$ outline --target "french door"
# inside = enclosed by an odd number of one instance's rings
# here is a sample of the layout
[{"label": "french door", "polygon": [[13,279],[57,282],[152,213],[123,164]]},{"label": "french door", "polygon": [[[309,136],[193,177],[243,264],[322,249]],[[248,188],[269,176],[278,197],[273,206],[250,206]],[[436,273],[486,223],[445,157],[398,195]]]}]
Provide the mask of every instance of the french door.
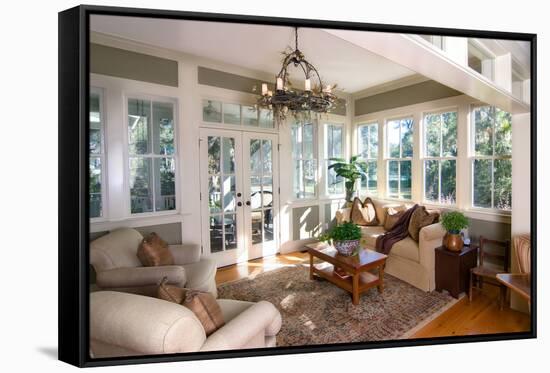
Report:
[{"label": "french door", "polygon": [[279,203],[277,135],[220,129],[202,128],[200,134],[201,211],[202,221],[202,240],[205,253],[215,257],[219,267],[241,262],[256,258],[276,254],[278,245],[278,209]]}]

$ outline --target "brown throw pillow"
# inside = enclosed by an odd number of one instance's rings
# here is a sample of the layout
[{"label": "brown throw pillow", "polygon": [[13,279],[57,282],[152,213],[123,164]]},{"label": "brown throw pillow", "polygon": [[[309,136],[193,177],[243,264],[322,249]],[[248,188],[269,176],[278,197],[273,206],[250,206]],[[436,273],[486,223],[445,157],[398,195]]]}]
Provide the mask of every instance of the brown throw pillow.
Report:
[{"label": "brown throw pillow", "polygon": [[399,219],[403,214],[406,210],[404,207],[388,207],[386,210],[386,218],[384,224],[384,229],[387,231],[391,231]]},{"label": "brown throw pillow", "polygon": [[419,206],[413,213],[410,219],[408,230],[411,238],[417,242],[419,241],[419,234],[420,230],[424,227],[432,224],[438,221],[440,215],[436,212],[430,213],[426,210],[425,206]]},{"label": "brown throw pillow", "polygon": [[138,249],[137,254],[138,258],[144,266],[157,266],[174,265],[174,260],[172,254],[169,249],[167,243],[160,238],[154,231],[144,238]]},{"label": "brown throw pillow", "polygon": [[358,225],[367,226],[373,226],[378,225],[378,220],[376,214],[376,210],[373,202],[370,197],[367,197],[363,203],[362,203],[360,199],[356,197],[352,203],[350,214],[350,218],[353,223]]},{"label": "brown throw pillow", "polygon": [[207,337],[225,324],[221,309],[213,295],[207,292],[182,288],[175,286],[166,284],[167,280],[165,277],[159,285],[157,297],[164,300],[180,304],[192,311],[201,323],[205,331]]}]

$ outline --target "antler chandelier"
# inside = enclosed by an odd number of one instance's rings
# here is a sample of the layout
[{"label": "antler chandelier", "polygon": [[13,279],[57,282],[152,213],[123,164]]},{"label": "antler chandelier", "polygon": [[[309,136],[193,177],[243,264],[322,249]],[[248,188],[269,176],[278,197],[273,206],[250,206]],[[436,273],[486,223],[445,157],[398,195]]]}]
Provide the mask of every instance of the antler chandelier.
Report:
[{"label": "antler chandelier", "polygon": [[[272,109],[275,118],[284,121],[289,111],[296,117],[302,115],[309,116],[311,112],[320,113],[328,113],[336,102],[337,98],[332,92],[336,85],[324,85],[318,71],[311,63],[306,60],[304,54],[298,49],[298,28],[295,26],[295,46],[294,50],[283,53],[284,57],[282,67],[276,78],[275,93],[268,89],[268,84],[262,83],[262,94],[258,101],[258,107]],[[304,90],[293,90],[290,80],[288,69],[291,64],[296,68],[300,68],[305,75],[304,86]],[[316,84],[312,87],[312,78]]]}]

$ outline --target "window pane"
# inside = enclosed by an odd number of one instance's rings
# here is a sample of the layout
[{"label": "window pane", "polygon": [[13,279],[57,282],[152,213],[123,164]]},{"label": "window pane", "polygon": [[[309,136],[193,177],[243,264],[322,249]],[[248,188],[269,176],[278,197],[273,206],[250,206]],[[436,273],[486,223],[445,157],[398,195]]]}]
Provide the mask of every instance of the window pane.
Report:
[{"label": "window pane", "polygon": [[426,154],[428,157],[439,157],[441,152],[440,144],[441,118],[441,114],[433,114],[425,116],[426,130],[425,136]]},{"label": "window pane", "polygon": [[210,122],[221,123],[222,119],[222,106],[221,102],[209,100],[202,100],[203,112],[203,121]]},{"label": "window pane", "polygon": [[250,142],[250,170],[252,174],[261,174],[262,169],[261,152],[261,140],[257,139],[252,139]]},{"label": "window pane", "polygon": [[456,204],[456,160],[442,160],[441,163],[441,203],[446,204]]},{"label": "window pane", "polygon": [[501,110],[497,108],[495,111],[496,120],[495,121],[495,155],[512,155],[512,129],[511,125],[512,121],[511,114]]},{"label": "window pane", "polygon": [[210,213],[220,212],[222,207],[221,204],[221,193],[220,176],[210,176],[209,179],[209,205]]},{"label": "window pane", "polygon": [[307,160],[303,161],[304,165],[304,198],[311,198],[315,196],[316,177],[316,169],[314,160]]},{"label": "window pane", "polygon": [[398,198],[399,172],[399,161],[388,161],[388,196],[394,198]]},{"label": "window pane", "polygon": [[327,125],[327,146],[326,144],[327,151],[327,158],[338,157],[342,157],[343,152],[342,145],[342,139],[343,129],[341,126],[331,125]]},{"label": "window pane", "polygon": [[372,159],[376,159],[378,156],[378,126],[377,124],[373,124],[368,127],[369,129],[369,135],[370,149],[368,157]]},{"label": "window pane", "polygon": [[306,159],[313,159],[314,157],[314,150],[313,143],[314,145],[313,131],[313,124],[309,123],[302,125],[303,150],[303,158]]},{"label": "window pane", "polygon": [[227,174],[231,174],[235,172],[235,142],[234,138],[227,137],[223,137],[223,147],[222,145],[223,153],[223,173]]},{"label": "window pane", "polygon": [[262,140],[262,148],[263,162],[262,160],[263,168],[263,173],[266,174],[271,174],[272,172],[272,141],[270,140]]},{"label": "window pane", "polygon": [[368,176],[367,189],[370,194],[376,194],[377,192],[377,161],[369,161],[367,162],[368,168],[367,172]]},{"label": "window pane", "polygon": [[236,205],[236,191],[235,176],[223,176],[222,190],[223,196],[223,208],[224,212],[231,212],[235,211]]},{"label": "window pane", "polygon": [[220,164],[221,156],[220,158],[221,150],[221,141],[220,137],[208,136],[208,164],[209,174],[216,174],[220,173]]},{"label": "window pane", "polygon": [[229,124],[235,124],[240,125],[241,123],[241,106],[237,104],[232,104],[224,103],[223,106],[223,113],[224,123]]},{"label": "window pane", "polygon": [[292,155],[293,159],[298,159],[302,157],[302,147],[301,126],[298,124],[294,124],[291,128]]},{"label": "window pane", "polygon": [[101,136],[102,122],[100,104],[100,98],[99,94],[95,93],[90,93],[90,113],[89,146],[89,150],[91,154],[97,154],[102,153],[101,148]]},{"label": "window pane", "polygon": [[210,216],[210,249],[211,253],[223,251],[223,241],[224,243],[223,236],[223,229],[222,218],[221,214],[216,216]]},{"label": "window pane", "polygon": [[174,210],[176,207],[175,184],[175,158],[154,158],[155,181],[157,179],[155,191],[155,210],[158,211]]},{"label": "window pane", "polygon": [[303,198],[302,189],[303,191],[303,176],[302,178],[303,173],[302,162],[304,162],[300,160],[296,160],[295,162],[294,160],[293,177],[293,192],[295,197],[298,198]]},{"label": "window pane", "polygon": [[361,157],[365,159],[367,159],[369,155],[369,150],[368,146],[369,138],[369,126],[360,126],[358,130],[358,152]]},{"label": "window pane", "polygon": [[435,160],[428,160],[424,162],[425,182],[425,199],[429,201],[439,202],[439,161]]},{"label": "window pane", "polygon": [[443,121],[442,126],[442,157],[455,157],[457,154],[457,112],[447,112],[442,114]]},{"label": "window pane", "polygon": [[263,222],[264,238],[264,242],[268,242],[273,240],[274,238],[273,211],[272,209],[268,209],[263,211]]},{"label": "window pane", "polygon": [[400,198],[407,199],[411,199],[411,180],[412,176],[411,171],[411,161],[400,161]]},{"label": "window pane", "polygon": [[253,244],[257,244],[262,242],[263,230],[263,223],[262,225],[263,218],[263,214],[261,210],[257,210],[259,211],[255,211],[251,212],[251,220],[252,238],[252,242]]},{"label": "window pane", "polygon": [[242,110],[243,122],[244,125],[253,126],[258,126],[258,113],[257,109],[253,106],[242,106]]},{"label": "window pane", "polygon": [[264,109],[260,109],[259,114],[259,123],[260,127],[265,128],[274,128],[273,112],[270,110]]},{"label": "window pane", "polygon": [[235,214],[226,214],[224,217],[224,228],[225,250],[237,249],[237,244],[236,225],[237,223]]},{"label": "window pane", "polygon": [[262,206],[262,193],[261,188],[262,184],[262,180],[261,176],[251,176],[250,183],[250,195],[251,209],[255,210],[256,209],[260,209]]},{"label": "window pane", "polygon": [[329,194],[340,194],[344,193],[344,181],[341,177],[337,176],[335,171],[333,170],[335,169],[328,169],[328,167],[332,164],[337,162],[333,161],[327,161],[327,190]]},{"label": "window pane", "polygon": [[511,160],[507,159],[498,159],[494,161],[494,181],[495,185],[494,190],[494,200],[495,208],[507,210],[511,210],[512,196],[512,167]]},{"label": "window pane", "polygon": [[388,147],[389,157],[394,158],[400,158],[400,140],[399,136],[400,128],[400,122],[398,119],[393,121],[389,121],[387,126],[388,130],[387,139],[388,137]]},{"label": "window pane", "polygon": [[475,206],[482,207],[491,208],[491,190],[492,168],[492,160],[487,160],[475,159],[474,162],[474,170],[473,174],[474,184],[474,198],[473,202]]},{"label": "window pane", "polygon": [[401,121],[401,135],[402,157],[413,157],[413,119],[405,119]]},{"label": "window pane", "polygon": [[135,158],[133,157],[129,159],[130,167],[130,179],[131,213],[140,213],[153,211],[153,203],[151,189],[152,191],[151,172],[152,167],[150,158]]},{"label": "window pane", "polygon": [[166,155],[170,155],[174,154],[174,125],[173,104],[167,103],[153,102],[153,145],[155,154]]},{"label": "window pane", "polygon": [[89,196],[90,200],[89,211],[89,217],[91,218],[102,217],[102,198],[101,194],[102,190],[101,162],[101,158],[97,157],[90,157],[89,162],[89,170],[90,174],[89,185]]},{"label": "window pane", "polygon": [[272,176],[264,176],[262,179],[262,185],[263,191],[261,201],[263,209],[264,208],[268,207],[272,207],[273,201],[273,181]]},{"label": "window pane", "polygon": [[151,114],[151,102],[146,100],[128,99],[128,125],[129,147],[129,154],[147,154],[151,152],[151,149],[149,135],[149,129]]},{"label": "window pane", "polygon": [[492,108],[488,106],[475,108],[474,113],[475,137],[475,151],[476,155],[480,155],[493,156],[493,112]]}]

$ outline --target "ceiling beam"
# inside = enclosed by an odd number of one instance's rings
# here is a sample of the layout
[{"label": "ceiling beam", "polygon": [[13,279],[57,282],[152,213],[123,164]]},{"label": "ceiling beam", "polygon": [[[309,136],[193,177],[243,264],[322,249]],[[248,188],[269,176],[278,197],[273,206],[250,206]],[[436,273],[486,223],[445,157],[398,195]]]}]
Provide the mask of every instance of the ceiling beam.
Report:
[{"label": "ceiling beam", "polygon": [[448,57],[442,52],[417,40],[411,35],[391,33],[324,29],[325,31],[350,43],[368,50],[438,82],[488,104],[496,106],[513,114],[529,112],[530,106],[514,97],[504,89],[497,86],[487,79],[473,71],[468,67],[460,64]]}]

